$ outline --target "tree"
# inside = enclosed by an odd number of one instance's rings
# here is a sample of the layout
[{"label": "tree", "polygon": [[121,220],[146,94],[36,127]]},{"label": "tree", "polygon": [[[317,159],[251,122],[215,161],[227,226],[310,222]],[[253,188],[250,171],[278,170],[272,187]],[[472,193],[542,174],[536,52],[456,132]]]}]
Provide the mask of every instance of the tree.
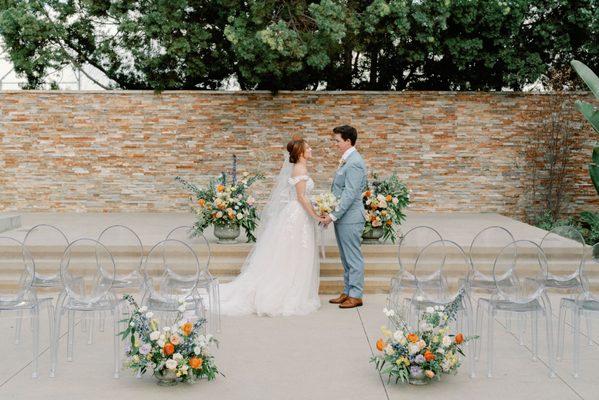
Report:
[{"label": "tree", "polygon": [[344,89],[387,90],[421,89],[434,90],[517,90],[540,80],[553,89],[580,87],[567,63],[574,57],[591,66],[599,63],[599,0],[228,0],[0,0],[0,31],[17,72],[26,76],[31,89],[44,84],[48,70],[66,65],[89,65],[104,73],[114,87],[129,89],[217,89],[225,79],[235,78],[243,89]]}]

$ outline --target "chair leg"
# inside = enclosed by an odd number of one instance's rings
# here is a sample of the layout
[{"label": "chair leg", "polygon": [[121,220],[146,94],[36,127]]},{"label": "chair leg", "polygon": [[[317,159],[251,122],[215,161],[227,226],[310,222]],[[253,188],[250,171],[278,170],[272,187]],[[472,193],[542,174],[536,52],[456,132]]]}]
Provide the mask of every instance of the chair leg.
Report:
[{"label": "chair leg", "polygon": [[476,320],[476,325],[475,332],[478,337],[475,341],[474,352],[474,358],[477,362],[479,359],[481,350],[482,342],[482,328],[484,321],[484,306],[482,300],[483,299],[479,299],[477,303]]},{"label": "chair leg", "polygon": [[534,311],[532,312],[531,321],[531,329],[532,351],[533,349],[532,360],[536,361],[538,357],[538,311]]},{"label": "chair leg", "polygon": [[120,316],[118,312],[118,305],[116,310],[115,308],[112,312],[114,331],[114,337],[113,341],[114,349],[114,368],[115,366],[114,374],[114,378],[119,378],[120,351],[120,347],[119,326],[119,320]]},{"label": "chair leg", "polygon": [[553,317],[552,312],[551,302],[546,293],[541,296],[541,302],[543,307],[546,324],[546,336],[548,349],[548,353],[549,375],[552,378],[556,376],[555,369],[555,359],[554,346],[553,342],[554,338],[552,320]]},{"label": "chair leg", "polygon": [[14,342],[16,345],[20,344],[20,340],[22,327],[22,320],[24,316],[23,310],[21,308],[17,313],[17,318],[15,322],[15,337]]},{"label": "chair leg", "polygon": [[488,317],[487,337],[488,335],[487,344],[488,348],[487,355],[487,377],[490,378],[492,377],[493,362],[494,354],[494,330],[495,310],[490,303],[488,306],[488,312],[487,319]]},{"label": "chair leg", "polygon": [[31,310],[31,316],[33,324],[32,336],[33,338],[33,369],[32,378],[37,378],[39,375],[39,314],[39,305],[36,304]]},{"label": "chair leg", "polygon": [[525,344],[524,340],[525,328],[525,318],[524,313],[518,313],[518,326],[519,344],[522,346],[526,345]]},{"label": "chair leg", "polygon": [[90,313],[91,317],[89,318],[89,322],[88,339],[87,344],[90,345],[93,343],[94,326],[95,318],[96,314],[99,314],[99,312],[92,312]]},{"label": "chair leg", "polygon": [[581,312],[578,306],[573,310],[573,326],[574,330],[573,337],[573,376],[578,379],[580,370],[580,324]]},{"label": "chair leg", "polygon": [[67,361],[73,361],[74,343],[74,337],[75,331],[74,326],[75,314],[75,310],[68,310],[68,325],[67,348]]},{"label": "chair leg", "polygon": [[55,313],[54,318],[53,331],[51,339],[51,362],[50,377],[55,377],[55,374],[57,365],[58,351],[60,332],[61,319],[63,311],[64,303],[66,299],[66,294],[64,291],[59,294],[57,301]]},{"label": "chair leg", "polygon": [[565,323],[567,308],[566,303],[563,298],[560,302],[559,318],[558,319],[557,347],[556,358],[558,361],[562,359],[563,355],[564,348],[565,330]]},{"label": "chair leg", "polygon": [[586,321],[587,333],[588,343],[587,341],[588,346],[592,346],[593,344],[592,331],[592,321],[591,312],[586,312],[585,317],[586,315]]}]

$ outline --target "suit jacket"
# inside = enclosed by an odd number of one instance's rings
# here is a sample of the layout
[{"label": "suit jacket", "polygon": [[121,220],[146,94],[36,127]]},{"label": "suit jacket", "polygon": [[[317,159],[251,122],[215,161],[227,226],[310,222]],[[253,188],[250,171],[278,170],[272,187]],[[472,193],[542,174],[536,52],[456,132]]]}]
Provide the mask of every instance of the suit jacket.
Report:
[{"label": "suit jacket", "polygon": [[336,219],[335,224],[343,224],[364,223],[366,219],[365,211],[362,200],[362,194],[367,185],[367,175],[365,162],[360,154],[356,150],[349,155],[344,164],[336,172],[332,186],[332,192],[339,200],[339,205],[335,211],[331,213]]}]

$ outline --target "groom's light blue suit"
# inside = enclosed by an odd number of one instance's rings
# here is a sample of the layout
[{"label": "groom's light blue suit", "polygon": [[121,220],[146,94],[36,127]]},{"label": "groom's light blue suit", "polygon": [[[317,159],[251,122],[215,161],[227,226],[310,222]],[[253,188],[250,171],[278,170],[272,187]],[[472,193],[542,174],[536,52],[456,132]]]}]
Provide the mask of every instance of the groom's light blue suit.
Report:
[{"label": "groom's light blue suit", "polygon": [[364,260],[361,250],[361,238],[365,222],[365,213],[362,201],[362,194],[366,187],[367,181],[366,165],[360,154],[355,149],[347,158],[344,163],[336,172],[332,186],[332,192],[339,200],[339,207],[331,213],[335,220],[334,224],[336,237],[344,272],[344,293],[351,297],[362,298],[364,283]]}]

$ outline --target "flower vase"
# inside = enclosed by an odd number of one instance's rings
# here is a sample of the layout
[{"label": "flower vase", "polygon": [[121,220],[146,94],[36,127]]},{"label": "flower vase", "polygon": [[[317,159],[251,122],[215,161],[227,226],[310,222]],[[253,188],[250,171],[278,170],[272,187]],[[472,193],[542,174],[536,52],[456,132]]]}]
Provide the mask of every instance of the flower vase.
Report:
[{"label": "flower vase", "polygon": [[236,239],[240,234],[240,229],[239,225],[222,225],[214,224],[214,234],[218,239],[217,243],[223,244],[227,244],[236,243]]},{"label": "flower vase", "polygon": [[413,385],[418,386],[426,385],[430,383],[430,379],[429,379],[425,376],[423,371],[421,369],[417,370],[411,369],[409,375],[409,384]]},{"label": "flower vase", "polygon": [[162,386],[173,386],[178,384],[178,378],[175,370],[165,368],[158,371],[154,371],[153,375],[157,380],[157,385]]},{"label": "flower vase", "polygon": [[371,230],[367,232],[365,231],[362,235],[363,243],[366,244],[380,244],[380,238],[383,236],[384,232],[382,227],[376,227],[371,229]]}]

